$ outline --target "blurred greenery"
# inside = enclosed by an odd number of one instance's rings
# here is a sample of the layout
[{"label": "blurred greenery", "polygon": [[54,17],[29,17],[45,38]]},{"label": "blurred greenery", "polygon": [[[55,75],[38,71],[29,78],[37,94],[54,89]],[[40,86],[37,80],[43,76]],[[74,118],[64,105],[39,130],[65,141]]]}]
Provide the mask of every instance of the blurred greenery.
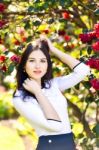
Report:
[{"label": "blurred greenery", "polygon": [[[47,0],[49,1],[41,0],[28,0],[30,1],[20,0],[15,1],[9,0],[1,0],[0,3],[0,52],[0,56],[4,56],[6,60],[0,60],[0,122],[2,125],[2,121],[8,121],[11,119],[15,121],[12,125],[11,129],[0,125],[0,150],[11,150],[16,149],[23,150],[27,147],[22,141],[22,137],[28,135],[33,141],[33,146],[35,150],[38,139],[34,129],[30,126],[24,118],[19,115],[14,108],[12,103],[13,93],[16,88],[16,80],[15,78],[18,61],[12,61],[11,58],[13,56],[20,58],[26,45],[32,40],[38,38],[40,34],[44,33],[50,38],[53,43],[53,45],[62,51],[69,54],[74,57],[78,59],[84,58],[87,61],[90,57],[99,58],[99,53],[95,53],[91,47],[91,44],[95,42],[95,38],[92,43],[82,43],[79,38],[79,34],[88,32],[93,30],[95,24],[98,23],[99,15],[99,6],[97,0],[85,0],[81,1],[73,0]],[[68,102],[70,119],[72,127],[72,130],[74,134],[77,147],[80,150],[96,150],[95,148],[99,149],[99,91],[92,88],[89,82],[89,77],[87,76],[83,81],[74,87],[65,91],[64,94]],[[62,63],[56,58],[52,55],[53,69],[53,74],[55,77],[57,76],[69,74],[71,70],[67,65]],[[97,78],[99,78],[99,71],[96,69],[91,69],[91,73]],[[64,36],[59,34],[61,31],[65,32]],[[16,131],[15,133],[12,128],[12,126]]]},{"label": "blurred greenery", "polygon": [[13,130],[7,127],[3,126],[0,125],[0,149],[3,150],[14,150],[12,149],[16,150],[20,149],[18,150],[25,150],[25,148],[24,144],[22,140],[16,131],[11,131]]}]

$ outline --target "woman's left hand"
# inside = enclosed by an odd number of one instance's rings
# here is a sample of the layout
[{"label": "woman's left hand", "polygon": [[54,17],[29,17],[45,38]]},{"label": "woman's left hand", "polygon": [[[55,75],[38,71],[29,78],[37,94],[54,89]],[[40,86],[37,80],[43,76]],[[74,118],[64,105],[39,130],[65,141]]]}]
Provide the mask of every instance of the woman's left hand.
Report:
[{"label": "woman's left hand", "polygon": [[54,47],[51,41],[45,34],[41,34],[40,37],[41,40],[43,40],[47,41],[50,51],[51,52],[53,52],[53,49]]}]

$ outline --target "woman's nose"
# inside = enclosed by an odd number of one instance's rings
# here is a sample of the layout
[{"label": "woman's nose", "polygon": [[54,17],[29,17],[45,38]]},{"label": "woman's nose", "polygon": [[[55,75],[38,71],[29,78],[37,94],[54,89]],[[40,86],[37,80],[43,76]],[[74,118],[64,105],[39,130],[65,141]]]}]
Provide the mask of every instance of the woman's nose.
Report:
[{"label": "woman's nose", "polygon": [[40,64],[38,63],[36,63],[35,66],[36,68],[40,68]]}]

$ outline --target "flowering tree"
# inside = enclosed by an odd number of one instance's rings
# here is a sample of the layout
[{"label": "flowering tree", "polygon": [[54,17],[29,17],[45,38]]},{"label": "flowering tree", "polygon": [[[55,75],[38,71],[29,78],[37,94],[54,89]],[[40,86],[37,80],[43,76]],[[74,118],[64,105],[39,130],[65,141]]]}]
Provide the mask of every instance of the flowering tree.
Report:
[{"label": "flowering tree", "polygon": [[[17,66],[20,60],[21,55],[26,44],[38,37],[41,33],[45,33],[52,41],[55,46],[66,53],[70,53],[72,55],[85,63],[91,67],[91,75],[88,77],[74,88],[68,90],[64,93],[68,101],[68,103],[72,109],[72,113],[70,110],[70,115],[74,114],[74,117],[71,117],[73,124],[72,128],[74,132],[78,144],[82,145],[82,147],[90,150],[95,146],[99,146],[98,141],[99,143],[99,101],[98,97],[99,91],[99,81],[98,77],[99,63],[99,22],[98,24],[99,10],[97,0],[85,0],[82,2],[81,0],[77,1],[69,0],[51,0],[47,1],[41,0],[28,0],[30,1],[20,0],[15,1],[9,0],[3,0],[0,4],[0,84],[5,86],[10,90],[10,83],[6,83],[4,79],[8,76],[15,70],[17,69]],[[54,76],[57,76],[70,73],[70,69],[56,58],[52,55],[53,66],[53,70]],[[90,118],[90,112],[94,112],[94,109],[96,113],[94,113],[95,117]],[[92,146],[90,142],[93,139],[94,141]],[[78,132],[77,129],[79,128],[81,129]],[[89,120],[93,118],[93,121]],[[82,106],[82,110],[80,109]],[[76,94],[78,97],[77,99]]]}]

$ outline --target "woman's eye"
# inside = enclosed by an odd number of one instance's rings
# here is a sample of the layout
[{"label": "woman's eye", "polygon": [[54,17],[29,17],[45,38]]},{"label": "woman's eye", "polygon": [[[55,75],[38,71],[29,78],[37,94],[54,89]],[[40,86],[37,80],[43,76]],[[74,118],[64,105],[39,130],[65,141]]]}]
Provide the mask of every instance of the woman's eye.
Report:
[{"label": "woman's eye", "polygon": [[35,60],[29,60],[29,62],[33,62]]},{"label": "woman's eye", "polygon": [[41,60],[41,62],[45,63],[47,61]]},{"label": "woman's eye", "polygon": [[[47,62],[45,60],[41,60],[42,64],[43,63]],[[29,62],[34,62],[36,60],[29,60]]]}]

